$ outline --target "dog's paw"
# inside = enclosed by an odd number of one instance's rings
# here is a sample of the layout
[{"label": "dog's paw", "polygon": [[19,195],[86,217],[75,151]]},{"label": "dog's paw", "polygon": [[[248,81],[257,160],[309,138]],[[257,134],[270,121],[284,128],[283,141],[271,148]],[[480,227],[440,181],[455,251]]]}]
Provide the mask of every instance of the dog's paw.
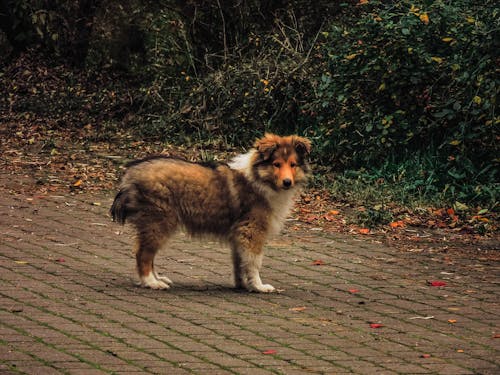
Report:
[{"label": "dog's paw", "polygon": [[155,289],[159,290],[162,289],[169,289],[170,287],[169,283],[163,280],[157,279],[154,275],[150,274],[150,275],[143,277],[141,277],[139,284],[141,287]]},{"label": "dog's paw", "polygon": [[165,276],[160,276],[157,274],[155,274],[156,279],[161,282],[163,282],[170,286],[173,285],[173,281],[167,277]]},{"label": "dog's paw", "polygon": [[272,285],[268,284],[262,284],[258,285],[253,285],[248,288],[250,291],[264,293],[271,293],[275,291],[276,290]]}]

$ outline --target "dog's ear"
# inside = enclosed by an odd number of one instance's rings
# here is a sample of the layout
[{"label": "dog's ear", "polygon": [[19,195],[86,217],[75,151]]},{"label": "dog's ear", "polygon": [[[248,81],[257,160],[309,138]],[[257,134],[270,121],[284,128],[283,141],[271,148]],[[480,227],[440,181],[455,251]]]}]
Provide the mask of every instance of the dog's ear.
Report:
[{"label": "dog's ear", "polygon": [[263,138],[258,139],[254,144],[254,148],[259,152],[264,160],[268,160],[272,156],[273,152],[277,149],[279,143],[277,138],[278,137],[272,134],[266,133]]},{"label": "dog's ear", "polygon": [[311,150],[311,142],[309,139],[297,136],[293,136],[292,142],[297,153],[304,156],[309,154]]}]

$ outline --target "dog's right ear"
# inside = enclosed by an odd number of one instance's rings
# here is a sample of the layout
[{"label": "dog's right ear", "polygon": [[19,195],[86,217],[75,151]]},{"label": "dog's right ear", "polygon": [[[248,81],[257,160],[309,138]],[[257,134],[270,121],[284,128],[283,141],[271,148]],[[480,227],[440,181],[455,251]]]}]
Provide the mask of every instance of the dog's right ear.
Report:
[{"label": "dog's right ear", "polygon": [[279,142],[276,135],[272,134],[266,133],[263,138],[259,139],[254,143],[254,147],[260,154],[264,160],[268,160],[272,156],[273,152],[277,149]]}]

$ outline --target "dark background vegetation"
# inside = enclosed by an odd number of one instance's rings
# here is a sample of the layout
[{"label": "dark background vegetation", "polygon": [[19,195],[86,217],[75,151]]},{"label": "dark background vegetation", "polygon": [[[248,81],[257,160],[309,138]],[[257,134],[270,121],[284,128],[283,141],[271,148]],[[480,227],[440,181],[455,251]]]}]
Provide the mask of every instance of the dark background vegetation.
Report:
[{"label": "dark background vegetation", "polygon": [[[499,10],[496,0],[422,1],[395,0],[391,1],[219,0],[110,1],[102,0],[1,0],[0,63],[2,67],[0,104],[3,119],[41,117],[54,120],[56,126],[79,128],[92,125],[97,137],[111,137],[119,129],[127,129],[143,139],[189,144],[198,142],[208,147],[246,146],[265,131],[303,134],[313,141],[318,184],[323,183],[342,198],[371,186],[387,187],[382,200],[445,202],[463,208],[473,205],[495,211],[498,196],[499,124],[496,101],[499,83]],[[368,193],[364,199],[377,199]]]}]

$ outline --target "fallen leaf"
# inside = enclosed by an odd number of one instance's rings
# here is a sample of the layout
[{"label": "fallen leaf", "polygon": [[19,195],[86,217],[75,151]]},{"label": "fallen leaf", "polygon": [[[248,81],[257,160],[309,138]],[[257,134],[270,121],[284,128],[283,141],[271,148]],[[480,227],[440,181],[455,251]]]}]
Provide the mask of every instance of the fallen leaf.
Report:
[{"label": "fallen leaf", "polygon": [[500,334],[495,334],[492,338],[497,339],[495,338],[500,338]]},{"label": "fallen leaf", "polygon": [[419,357],[424,358],[429,358],[432,356],[429,354],[423,354]]},{"label": "fallen leaf", "polygon": [[357,289],[349,289],[348,292],[354,294],[359,293],[359,290]]},{"label": "fallen leaf", "polygon": [[312,262],[312,264],[318,266],[326,264],[323,262],[325,261],[320,260],[316,260]]},{"label": "fallen leaf", "polygon": [[378,323],[370,323],[370,328],[376,329],[378,328],[382,328],[383,326],[382,324]]},{"label": "fallen leaf", "polygon": [[403,221],[401,220],[399,221],[395,221],[390,223],[390,227],[393,228],[401,228],[405,227],[405,225]]},{"label": "fallen leaf", "polygon": [[76,181],[72,184],[73,187],[77,187],[81,186],[83,181],[80,179]]},{"label": "fallen leaf", "polygon": [[23,265],[26,264],[28,264],[28,262],[26,261],[15,261],[15,263]]},{"label": "fallen leaf", "polygon": [[306,222],[308,223],[312,223],[318,220],[320,218],[316,215],[308,215],[305,219]]},{"label": "fallen leaf", "polygon": [[300,306],[298,307],[294,307],[289,309],[289,311],[300,312],[304,311],[305,309],[306,311],[306,307],[304,306]]},{"label": "fallen leaf", "polygon": [[455,319],[448,319],[448,322],[452,324],[456,323],[458,321]]},{"label": "fallen leaf", "polygon": [[277,351],[272,349],[268,349],[270,350],[263,351],[262,354],[268,355],[272,355],[277,353]]},{"label": "fallen leaf", "polygon": [[437,287],[446,286],[447,284],[446,282],[437,280],[435,281],[430,281],[428,282],[430,286]]},{"label": "fallen leaf", "polygon": [[359,233],[362,234],[368,234],[370,233],[370,229],[366,228],[361,228],[360,230],[359,228]]},{"label": "fallen leaf", "polygon": [[56,262],[63,263],[65,262],[65,259],[63,258],[59,258],[55,260]]},{"label": "fallen leaf", "polygon": [[464,353],[464,350],[462,349],[457,349],[456,351],[459,353]]}]

